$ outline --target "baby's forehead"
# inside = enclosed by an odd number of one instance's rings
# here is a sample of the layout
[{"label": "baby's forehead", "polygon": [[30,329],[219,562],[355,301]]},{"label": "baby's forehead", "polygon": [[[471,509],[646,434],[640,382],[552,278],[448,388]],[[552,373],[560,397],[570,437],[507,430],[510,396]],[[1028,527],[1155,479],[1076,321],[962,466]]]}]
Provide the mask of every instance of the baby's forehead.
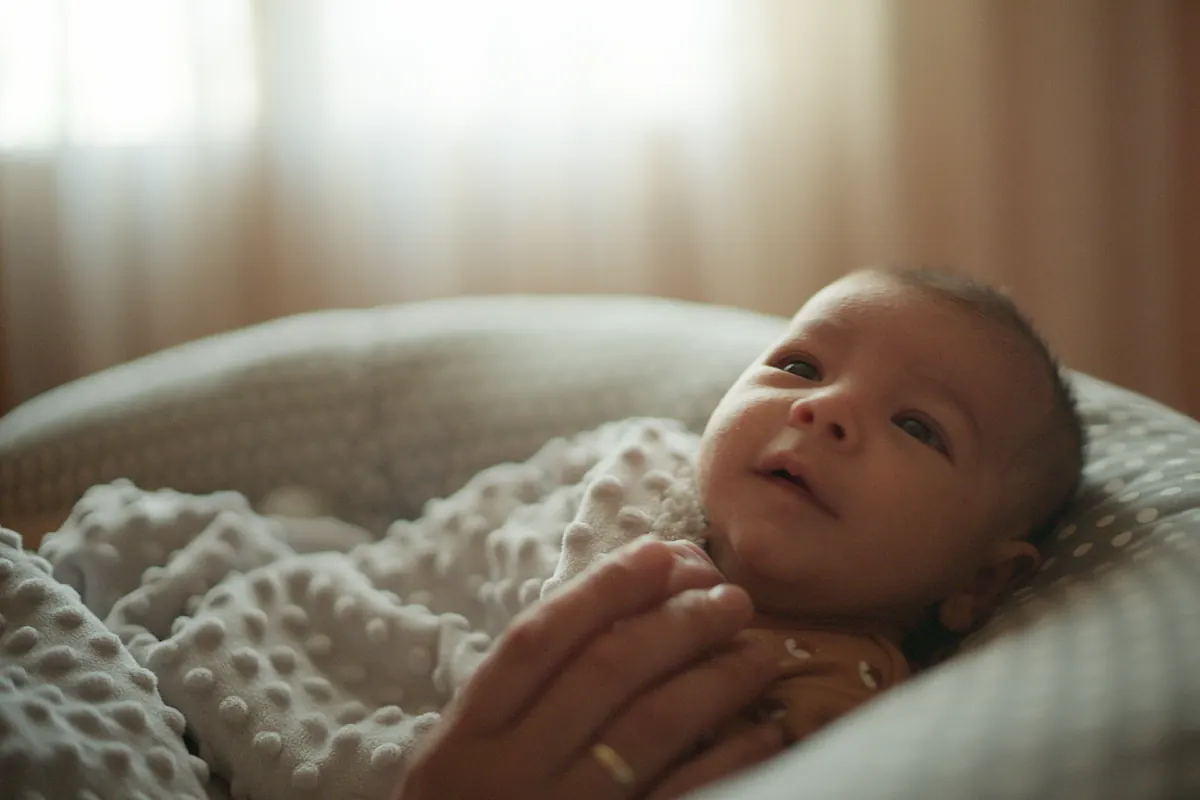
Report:
[{"label": "baby's forehead", "polygon": [[801,323],[854,324],[855,320],[862,322],[868,314],[874,317],[880,314],[897,317],[909,317],[927,312],[929,307],[946,308],[951,303],[929,292],[904,284],[889,276],[870,273],[857,273],[846,276],[827,285],[815,293],[797,310],[792,320],[793,324]]},{"label": "baby's forehead", "polygon": [[[831,284],[812,296],[792,317],[787,330],[789,335],[806,334],[860,340],[878,339],[896,344],[912,343],[912,348],[897,347],[918,357],[955,338],[959,329],[973,332],[978,350],[996,350],[997,357],[1002,354],[1003,337],[979,335],[998,333],[993,326],[982,326],[982,319],[950,301],[885,278],[853,275]],[[996,348],[980,346],[995,344]]]},{"label": "baby's forehead", "polygon": [[893,370],[927,377],[963,396],[980,420],[980,426],[997,429],[997,435],[1006,438],[1035,417],[1036,397],[1045,396],[1047,410],[1052,406],[1052,391],[1035,350],[1005,325],[968,306],[880,275],[850,275],[815,294],[792,318],[786,335],[869,349],[878,355],[877,360]]}]

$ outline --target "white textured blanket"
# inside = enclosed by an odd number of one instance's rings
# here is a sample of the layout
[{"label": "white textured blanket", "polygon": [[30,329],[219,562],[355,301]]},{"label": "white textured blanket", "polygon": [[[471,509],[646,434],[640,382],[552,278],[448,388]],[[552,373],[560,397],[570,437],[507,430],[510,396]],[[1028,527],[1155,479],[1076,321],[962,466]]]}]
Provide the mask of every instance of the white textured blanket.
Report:
[{"label": "white textured blanket", "polygon": [[291,522],[258,515],[239,494],[188,495],[170,491],[143,492],[126,481],[95,487],[80,501],[61,531],[47,538],[37,557],[21,551],[18,536],[0,532],[0,797],[232,797],[260,800],[388,798],[403,775],[409,753],[515,614],[559,586],[599,556],[640,534],[700,540],[704,527],[692,477],[698,438],[673,420],[630,419],[548,444],[528,461],[486,469],[451,497],[430,502],[419,520],[396,522],[379,542],[336,520]]}]

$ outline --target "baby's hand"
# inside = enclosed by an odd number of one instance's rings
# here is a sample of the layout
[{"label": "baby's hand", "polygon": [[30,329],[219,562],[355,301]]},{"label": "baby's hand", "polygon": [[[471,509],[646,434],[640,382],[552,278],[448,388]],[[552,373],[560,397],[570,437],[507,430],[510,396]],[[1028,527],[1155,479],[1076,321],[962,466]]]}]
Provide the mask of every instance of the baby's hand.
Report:
[{"label": "baby's hand", "polygon": [[677,593],[687,589],[702,588],[710,588],[724,582],[724,578],[709,557],[700,546],[690,541],[680,539],[666,542],[679,556],[669,578],[669,585],[671,593]]}]

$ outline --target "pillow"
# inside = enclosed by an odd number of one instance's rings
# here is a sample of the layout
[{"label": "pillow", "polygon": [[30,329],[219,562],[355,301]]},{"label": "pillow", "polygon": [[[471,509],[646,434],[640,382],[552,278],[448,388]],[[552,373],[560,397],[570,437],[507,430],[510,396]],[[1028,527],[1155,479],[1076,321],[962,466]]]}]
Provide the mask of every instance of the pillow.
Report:
[{"label": "pillow", "polygon": [[234,488],[256,504],[281,487],[300,487],[327,501],[340,517],[380,533],[392,519],[417,516],[424,501],[453,492],[476,472],[498,462],[525,460],[553,436],[568,435],[628,416],[676,416],[694,428],[701,426],[725,389],[786,323],[782,318],[741,310],[650,297],[510,295],[443,299],[369,309],[312,312],[198,340],[80,379],[32,400],[0,419],[0,518],[15,526],[32,515],[64,515],[89,486],[124,477],[145,489],[170,488],[195,494]]},{"label": "pillow", "polygon": [[65,514],[90,486],[126,477],[145,489],[170,488],[199,494],[234,487],[254,499],[284,485],[311,486],[349,510],[386,504],[386,485],[363,451],[374,416],[373,399],[365,390],[367,354],[374,346],[375,312],[334,310],[304,314],[190,342],[81,378],[30,400],[0,418],[0,520],[19,529],[33,515]]},{"label": "pillow", "polygon": [[572,435],[610,421],[632,417],[672,417],[698,432],[730,384],[781,333],[786,319],[737,309],[646,297],[589,296],[528,297],[510,296],[440,300],[417,304],[382,318],[370,372],[379,402],[372,448],[389,482],[397,516],[416,516],[425,500],[454,492],[477,472],[496,463],[525,460],[552,437]]},{"label": "pillow", "polygon": [[964,643],[964,647],[977,647],[1014,628],[1025,626],[1060,603],[1085,596],[1096,579],[1127,563],[1147,559],[1155,551],[1171,552],[1189,551],[1200,543],[1200,423],[1142,396],[1078,373],[1071,373],[1088,439],[1082,486],[1072,507],[1049,541],[1042,545],[1043,563],[1039,573],[998,610],[989,623]]}]

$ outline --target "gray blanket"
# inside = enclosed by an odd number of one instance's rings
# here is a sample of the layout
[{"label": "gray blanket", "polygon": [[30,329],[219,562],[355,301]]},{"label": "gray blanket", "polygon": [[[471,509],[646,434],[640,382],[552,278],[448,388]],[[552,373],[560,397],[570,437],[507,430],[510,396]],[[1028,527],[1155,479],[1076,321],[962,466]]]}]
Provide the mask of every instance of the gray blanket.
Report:
[{"label": "gray blanket", "polygon": [[691,478],[698,438],[673,420],[629,419],[548,444],[525,463],[493,466],[450,497],[429,502],[419,520],[395,522],[379,541],[343,521],[264,517],[236,493],[189,495],[167,490],[144,492],[125,480],[95,487],[82,498],[61,530],[46,539],[37,557],[21,550],[17,534],[0,534],[0,797],[246,797],[261,800],[388,798],[401,780],[412,750],[516,614],[555,590],[596,559],[637,535],[700,539],[703,521]]}]

